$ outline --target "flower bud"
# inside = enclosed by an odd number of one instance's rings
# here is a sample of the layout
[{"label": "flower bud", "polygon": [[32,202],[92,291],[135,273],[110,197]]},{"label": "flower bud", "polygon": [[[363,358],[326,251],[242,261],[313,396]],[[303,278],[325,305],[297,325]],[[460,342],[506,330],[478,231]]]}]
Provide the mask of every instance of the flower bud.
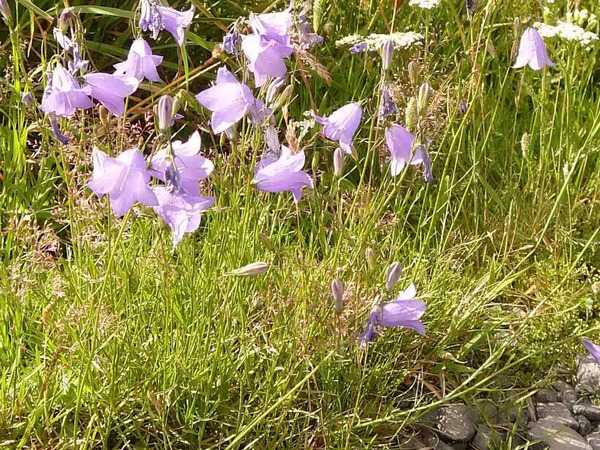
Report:
[{"label": "flower bud", "polygon": [[262,262],[255,262],[250,264],[249,264],[240,268],[236,269],[231,272],[232,275],[243,276],[254,276],[262,274],[266,272],[269,268],[269,264]]},{"label": "flower bud", "polygon": [[334,174],[336,177],[340,177],[343,175],[344,167],[344,153],[342,149],[338,147],[334,152],[333,161],[334,170]]},{"label": "flower bud", "polygon": [[292,85],[288,85],[277,99],[273,107],[274,110],[281,108],[289,99],[292,95],[294,90]]},{"label": "flower bud", "polygon": [[34,101],[34,99],[31,93],[29,92],[24,92],[26,93],[22,93],[22,95],[21,100],[24,105],[29,107],[33,105]]},{"label": "flower bud", "polygon": [[281,87],[285,85],[286,78],[285,77],[279,77],[274,79],[269,85],[267,89],[265,97],[265,102],[270,105],[275,99],[277,92]]},{"label": "flower bud", "polygon": [[467,102],[466,102],[464,98],[461,98],[461,99],[458,106],[458,112],[462,115],[466,115],[468,111],[469,106]]},{"label": "flower bud", "polygon": [[334,299],[334,307],[335,311],[338,315],[342,312],[343,306],[343,295],[344,291],[342,283],[338,279],[334,279],[331,286],[333,299]]},{"label": "flower bud", "polygon": [[64,32],[73,16],[73,12],[71,8],[64,8],[61,13],[58,21],[60,30]]},{"label": "flower bud", "polygon": [[320,154],[319,152],[315,152],[314,151],[313,156],[311,163],[311,167],[313,171],[317,171],[320,163]]},{"label": "flower bud", "polygon": [[394,45],[392,39],[388,37],[382,46],[381,52],[382,64],[382,69],[385,71],[389,70],[393,59],[394,51]]},{"label": "flower bud", "polygon": [[409,79],[412,85],[415,87],[418,81],[419,71],[419,65],[417,61],[411,61],[408,65],[408,69]]},{"label": "flower bud", "polygon": [[173,115],[173,104],[174,102],[172,97],[168,95],[163,95],[158,102],[157,110],[158,122],[159,130],[163,132],[167,131],[174,124]]},{"label": "flower bud", "polygon": [[391,291],[394,287],[398,281],[400,277],[402,272],[402,268],[399,262],[393,262],[388,268],[386,276],[386,287],[387,291]]},{"label": "flower bud", "polygon": [[365,258],[367,262],[369,269],[374,270],[377,265],[377,259],[375,253],[372,248],[368,247],[367,247],[365,251]]},{"label": "flower bud", "polygon": [[584,9],[579,12],[579,14],[578,25],[582,27],[584,26],[590,15],[588,10],[586,9]]},{"label": "flower bud", "polygon": [[419,116],[423,117],[426,115],[427,109],[430,93],[430,85],[426,82],[421,85],[419,90],[417,104],[417,108]]},{"label": "flower bud", "polygon": [[2,16],[4,21],[8,26],[11,20],[11,11],[8,3],[7,0],[0,0],[0,13]]},{"label": "flower bud", "polygon": [[527,159],[529,156],[530,139],[530,135],[528,133],[524,133],[522,136],[520,143],[521,147],[522,153],[523,158]]}]

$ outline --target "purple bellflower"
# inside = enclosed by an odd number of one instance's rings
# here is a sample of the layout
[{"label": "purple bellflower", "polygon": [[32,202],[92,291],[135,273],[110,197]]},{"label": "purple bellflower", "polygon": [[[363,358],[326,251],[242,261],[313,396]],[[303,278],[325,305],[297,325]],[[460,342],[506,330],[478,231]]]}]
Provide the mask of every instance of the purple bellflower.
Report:
[{"label": "purple bellflower", "polygon": [[306,50],[316,44],[321,44],[323,41],[323,37],[314,33],[312,28],[310,24],[307,19],[308,11],[304,6],[298,15],[296,24],[296,28],[298,32],[298,38],[300,47],[302,50]]},{"label": "purple bellflower", "polygon": [[288,10],[280,12],[256,15],[252,14],[249,19],[250,25],[255,34],[259,35],[269,40],[273,40],[283,45],[289,45],[290,39],[288,32],[292,24],[292,16]]},{"label": "purple bellflower", "polygon": [[525,31],[521,38],[518,53],[517,59],[512,68],[520,68],[528,65],[534,70],[541,70],[545,65],[552,66],[557,65],[549,59],[543,39],[535,28],[529,27]]},{"label": "purple bellflower", "polygon": [[238,51],[238,44],[240,36],[236,29],[231,32],[232,33],[227,33],[223,38],[222,47],[225,52],[230,55],[235,55]]},{"label": "purple bellflower", "polygon": [[337,110],[327,117],[321,117],[313,114],[316,122],[323,126],[323,134],[330,140],[339,142],[340,148],[347,154],[353,155],[353,137],[360,123],[362,116],[362,109],[358,103],[350,103]]},{"label": "purple bellflower", "polygon": [[41,106],[42,111],[49,113],[53,113],[58,117],[71,117],[77,108],[82,109],[92,108],[93,104],[89,96],[93,90],[88,86],[80,86],[79,82],[65,69],[61,66],[57,65],[49,79],[43,95]]},{"label": "purple bellflower", "polygon": [[184,233],[190,233],[196,231],[200,225],[201,217],[201,213],[205,211],[214,204],[216,198],[212,197],[191,196],[182,192],[173,193],[163,186],[154,186],[153,191],[158,201],[158,206],[152,207],[156,213],[169,227],[172,231],[173,235],[173,248],[182,240]]},{"label": "purple bellflower", "polygon": [[415,329],[419,334],[424,335],[426,331],[423,323],[419,320],[424,313],[426,308],[426,303],[415,300],[416,292],[416,288],[412,282],[405,291],[401,292],[399,296],[396,300],[382,305],[378,305],[373,308],[370,314],[365,332],[357,335],[358,339],[366,343],[373,340],[377,337],[376,326],[391,327],[403,327]]},{"label": "purple bellflower", "polygon": [[278,40],[267,39],[264,35],[255,34],[242,37],[242,49],[249,62],[248,69],[254,74],[256,87],[260,87],[265,83],[268,76],[275,77],[284,77],[287,72],[287,68],[284,59],[292,54],[293,50],[293,46],[289,44],[281,44]]},{"label": "purple bellflower", "polygon": [[379,112],[380,117],[385,117],[394,113],[398,111],[397,105],[392,98],[388,87],[384,86],[381,92],[381,102]]},{"label": "purple bellflower", "polygon": [[302,171],[305,161],[305,155],[303,151],[297,153],[292,155],[288,147],[281,145],[281,156],[276,160],[270,158],[262,160],[257,166],[255,170],[254,182],[259,190],[273,193],[287,191],[291,191],[295,202],[299,202],[302,194],[301,190],[303,186],[313,187],[313,181],[307,173]]},{"label": "purple bellflower", "polygon": [[159,9],[159,3],[155,0],[141,0],[141,11],[139,23],[139,27],[144,31],[151,30],[151,37],[156,40],[160,31],[165,28],[162,15]]},{"label": "purple bellflower", "polygon": [[[199,196],[200,192],[198,184],[198,181],[208,177],[212,173],[214,166],[212,162],[198,154],[201,147],[201,140],[199,132],[195,131],[190,137],[186,143],[178,140],[171,143],[174,155],[174,165],[181,178],[181,190],[185,193],[191,196]],[[163,181],[167,180],[166,175],[169,163],[169,154],[167,149],[162,149],[152,157],[150,174]]]},{"label": "purple bellflower", "polygon": [[186,11],[178,11],[170,7],[158,6],[158,10],[160,11],[165,29],[172,34],[179,46],[183,44],[185,38],[184,29],[189,27],[190,24],[194,17],[195,7],[192,5],[190,9]]},{"label": "purple bellflower", "polygon": [[50,122],[51,127],[54,135],[57,140],[64,145],[67,145],[69,140],[67,136],[64,135],[61,131],[56,117],[54,113],[49,113],[51,114],[48,114]]},{"label": "purple bellflower", "polygon": [[158,206],[158,201],[155,194],[148,186],[151,176],[147,170],[144,156],[135,148],[123,152],[116,158],[110,157],[95,147],[92,155],[94,167],[92,181],[87,185],[99,198],[106,194],[110,197],[112,210],[117,216],[121,216],[128,212],[134,203],[139,202],[148,206]]},{"label": "purple bellflower", "polygon": [[351,54],[355,54],[364,52],[367,48],[367,43],[365,42],[360,42],[353,45],[349,48],[349,50]]},{"label": "purple bellflower", "polygon": [[397,176],[404,168],[407,164],[416,165],[423,163],[423,157],[419,146],[415,150],[413,155],[412,150],[414,137],[410,132],[400,125],[393,124],[385,130],[385,137],[387,145],[391,155],[390,170],[392,176]]},{"label": "purple bellflower", "polygon": [[135,92],[138,88],[139,82],[136,78],[123,75],[118,75],[102,73],[91,73],[84,76],[86,82],[91,88],[91,96],[100,102],[111,112],[117,116],[123,115],[125,108],[125,103],[124,99]]},{"label": "purple bellflower", "polygon": [[211,126],[214,133],[221,133],[226,131],[245,116],[249,112],[255,120],[259,120],[264,104],[259,100],[255,99],[250,89],[244,84],[239,82],[233,74],[226,67],[222,67],[218,70],[215,85],[197,94],[196,98],[201,105],[213,112],[211,119]]},{"label": "purple bellflower", "polygon": [[140,83],[144,78],[154,82],[160,82],[161,80],[157,72],[156,67],[162,63],[163,56],[153,55],[149,45],[143,38],[137,38],[132,44],[129,51],[128,56],[126,61],[114,65],[116,75],[125,75],[136,78]]},{"label": "purple bellflower", "polygon": [[596,361],[596,362],[600,364],[600,346],[599,346],[584,338],[582,341],[583,345],[585,346],[589,353]]}]

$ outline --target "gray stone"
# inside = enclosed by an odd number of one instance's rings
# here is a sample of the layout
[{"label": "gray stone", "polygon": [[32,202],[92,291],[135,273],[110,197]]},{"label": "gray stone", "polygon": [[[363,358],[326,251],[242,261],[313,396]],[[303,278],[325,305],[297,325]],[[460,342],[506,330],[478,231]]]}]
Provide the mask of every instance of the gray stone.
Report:
[{"label": "gray stone", "polygon": [[594,450],[600,450],[600,432],[597,431],[588,435],[587,438],[588,442]]},{"label": "gray stone", "polygon": [[471,443],[472,447],[477,450],[488,450],[492,447],[494,436],[492,430],[486,425],[480,425],[477,427],[477,431]]},{"label": "gray stone", "polygon": [[579,357],[576,364],[577,370],[577,375],[576,390],[581,393],[589,395],[600,396],[600,366],[591,355],[585,355]]},{"label": "gray stone", "polygon": [[520,406],[513,406],[507,410],[501,411],[499,415],[499,419],[500,423],[510,424],[514,424],[518,421],[517,428],[525,428],[530,420],[530,416],[526,410]]},{"label": "gray stone", "polygon": [[551,418],[547,417],[529,424],[528,437],[530,441],[540,441],[530,447],[533,450],[543,450],[548,447],[551,450],[593,450],[586,440],[574,430],[561,423]]},{"label": "gray stone", "polygon": [[579,424],[579,426],[577,430],[579,434],[580,434],[585,437],[586,436],[592,431],[592,427],[591,423],[585,416],[581,415],[576,415],[575,418]]},{"label": "gray stone", "polygon": [[477,422],[483,423],[498,424],[500,416],[498,409],[494,403],[489,400],[480,400],[474,408],[477,414],[473,414],[473,419]]},{"label": "gray stone", "polygon": [[536,411],[538,419],[546,418],[550,418],[575,430],[579,429],[579,423],[575,419],[567,406],[562,403],[556,402],[551,403],[541,403],[536,406]]},{"label": "gray stone", "polygon": [[422,441],[417,438],[413,436],[410,436],[412,437],[408,437],[400,446],[400,449],[405,450],[420,450],[426,447],[427,447]]},{"label": "gray stone", "polygon": [[458,443],[468,443],[474,435],[476,430],[476,425],[473,419],[471,409],[464,405],[451,405],[439,408],[438,410],[428,415],[423,419],[423,423],[427,424],[436,430],[441,439],[447,442]]},{"label": "gray stone", "polygon": [[581,402],[573,404],[573,410],[574,414],[580,415],[584,416],[591,421],[600,421],[600,407],[590,403],[586,402]]},{"label": "gray stone", "polygon": [[577,400],[577,393],[575,389],[572,385],[561,380],[557,380],[554,384],[555,389],[559,392],[559,401],[563,402],[567,406],[572,410],[572,406]]},{"label": "gray stone", "polygon": [[539,403],[549,403],[558,402],[559,400],[559,395],[557,391],[546,389],[540,389],[535,395],[535,400]]}]

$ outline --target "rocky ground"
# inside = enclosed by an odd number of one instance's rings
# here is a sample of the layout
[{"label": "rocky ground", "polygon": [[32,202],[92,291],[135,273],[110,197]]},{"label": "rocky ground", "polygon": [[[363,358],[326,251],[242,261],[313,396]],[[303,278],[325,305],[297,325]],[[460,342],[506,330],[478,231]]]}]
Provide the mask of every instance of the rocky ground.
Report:
[{"label": "rocky ground", "polygon": [[453,450],[475,449],[479,450],[525,448],[536,450],[550,449],[555,450],[600,450],[600,407],[592,402],[592,398],[600,398],[600,366],[592,356],[586,355],[578,358],[576,381],[574,385],[558,379],[552,388],[541,390],[521,404],[504,407],[497,405],[490,401],[484,400],[475,405],[456,404],[441,407],[436,411],[423,418],[417,434],[405,442],[403,449],[426,449]]}]

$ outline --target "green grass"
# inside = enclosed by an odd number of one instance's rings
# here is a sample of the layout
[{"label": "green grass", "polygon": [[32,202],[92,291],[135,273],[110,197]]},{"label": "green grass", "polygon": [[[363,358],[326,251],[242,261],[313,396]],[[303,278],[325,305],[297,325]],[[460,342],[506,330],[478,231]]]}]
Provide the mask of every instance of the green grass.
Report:
[{"label": "green grass", "polygon": [[[315,2],[325,43],[314,55],[331,72],[331,84],[309,69],[304,79],[293,62],[295,95],[287,106],[290,120],[298,120],[314,105],[323,115],[350,101],[361,101],[366,112],[356,140],[359,161],[347,159],[344,179],[333,178],[331,145],[311,132],[301,145],[307,147],[307,168],[316,180],[296,209],[289,194],[264,194],[251,187],[252,163],[263,151],[249,126],[236,149],[208,134],[208,114],[190,103],[185,113],[189,126],[203,130],[203,150],[217,167],[205,187],[218,201],[203,217],[203,225],[172,252],[170,233],[147,208],[137,206],[123,218],[112,217],[106,199],[97,200],[85,186],[91,176],[91,147],[96,144],[114,155],[141,135],[123,122],[106,129],[92,114],[62,124],[74,134],[68,147],[60,147],[47,129],[41,112],[19,104],[25,86],[41,99],[41,68],[55,51],[50,24],[20,0],[14,33],[2,31],[0,149],[0,443],[12,448],[396,448],[419,418],[439,404],[488,398],[509,404],[564,370],[573,368],[576,355],[583,353],[580,336],[599,339],[600,293],[600,116],[598,44],[589,52],[560,40],[546,41],[557,67],[541,71],[513,70],[514,17],[542,19],[539,2],[489,2],[468,22],[461,2],[447,1],[431,12],[416,12],[405,3],[375,0]],[[408,83],[407,62],[420,61],[419,84],[427,80],[433,90],[427,118],[422,124],[432,142],[434,184],[425,184],[416,169],[390,178],[377,111],[378,55],[354,55],[334,47],[335,40],[352,33],[387,32],[386,23],[398,31],[411,30],[425,34],[426,47],[396,53],[392,71],[402,112],[396,122],[405,124],[404,107],[419,88]],[[426,304],[426,338],[404,329],[388,329],[365,350],[358,346],[353,334],[363,331],[374,297],[383,291],[386,267],[395,260],[405,267],[396,291],[413,281]],[[127,13],[136,2],[123,2],[114,13],[106,0],[80,12],[87,39],[105,46],[88,49],[97,69],[105,69],[122,57],[132,34]],[[199,11],[186,51],[190,72],[210,58],[209,49],[232,19],[270,5],[216,1],[206,6],[211,18]],[[161,38],[155,46],[170,64],[164,78],[186,74],[171,38]],[[228,276],[229,271],[255,261],[271,263],[268,273],[248,278]],[[339,278],[346,288],[344,313],[336,317],[330,291],[332,278]],[[189,91],[195,96],[215,73],[214,68],[189,79]],[[37,7],[55,17],[62,4],[36,0]],[[183,76],[166,90],[174,94],[187,85]],[[470,105],[465,117],[457,111],[461,97]],[[365,249],[374,249],[376,264],[367,264]],[[557,1],[554,10],[563,18],[567,6]],[[143,126],[141,107],[130,114]],[[143,137],[154,132],[151,122]]]}]

